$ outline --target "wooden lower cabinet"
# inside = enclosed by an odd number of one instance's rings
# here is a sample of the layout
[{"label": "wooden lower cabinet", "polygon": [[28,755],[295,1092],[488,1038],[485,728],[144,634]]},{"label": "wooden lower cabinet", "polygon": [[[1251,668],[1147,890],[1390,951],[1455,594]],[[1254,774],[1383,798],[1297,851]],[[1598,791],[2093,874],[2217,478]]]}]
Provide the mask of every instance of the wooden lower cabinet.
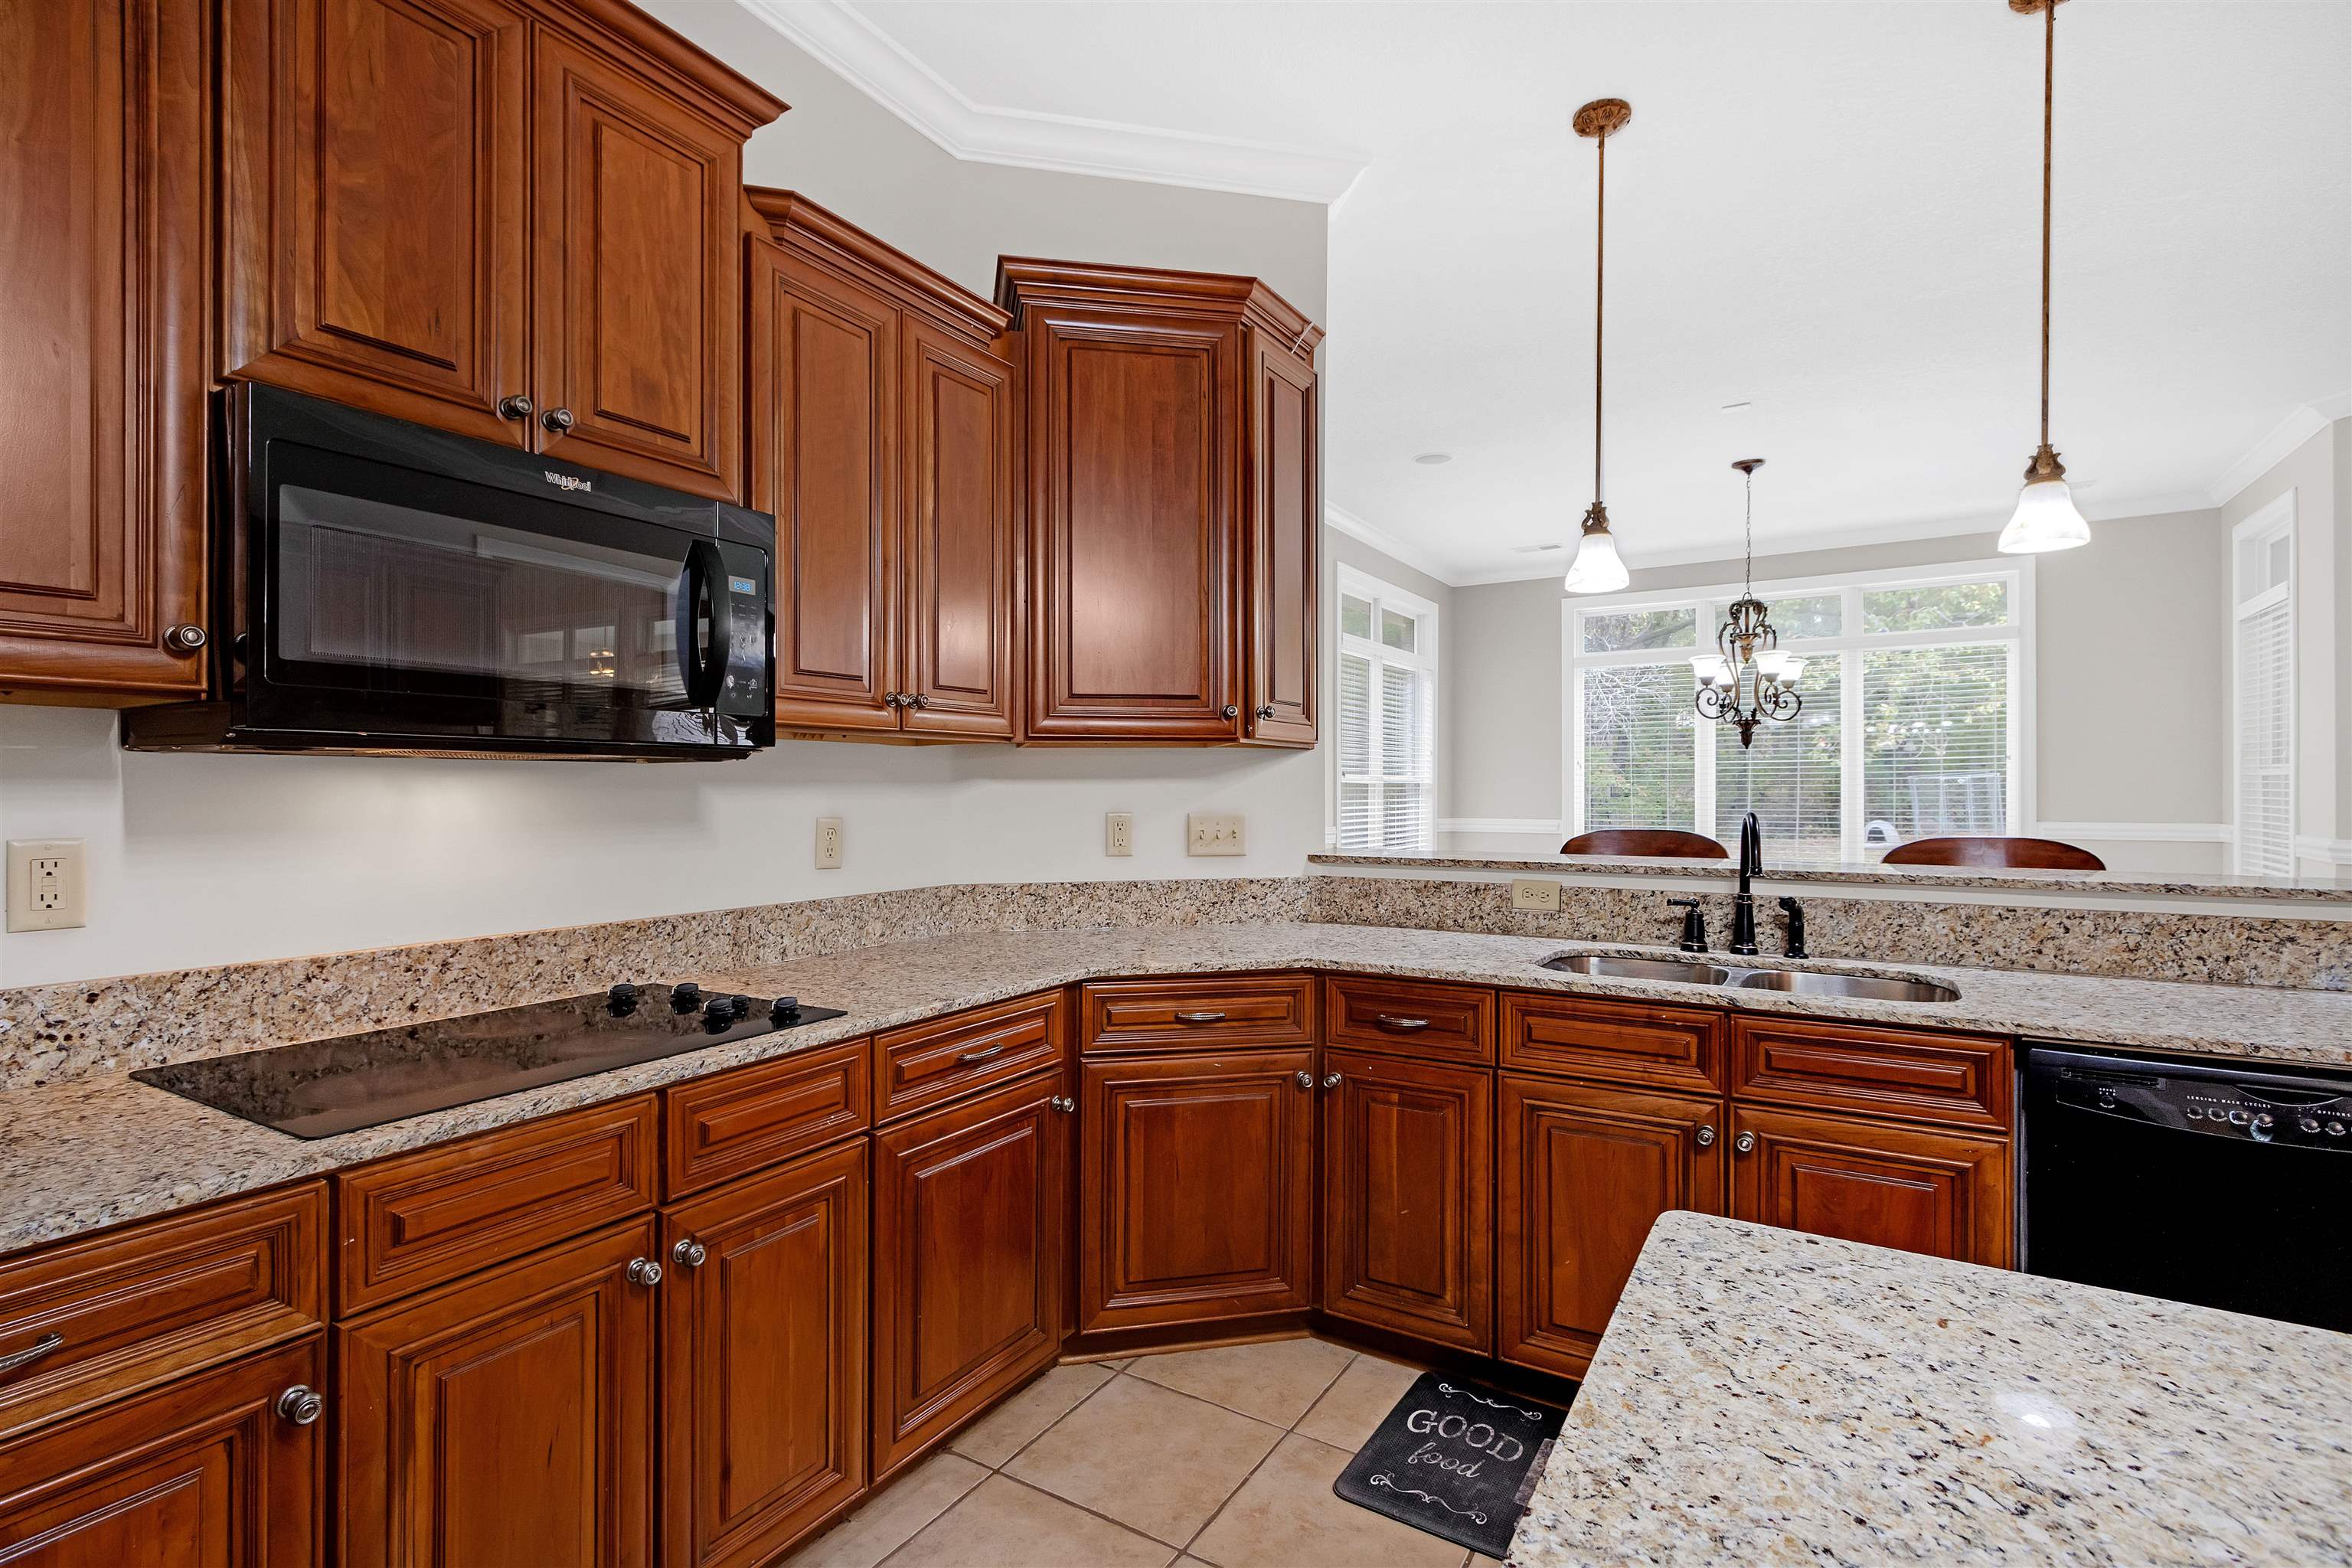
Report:
[{"label": "wooden lower cabinet", "polygon": [[662,1536],[666,1568],[708,1568],[759,1563],[863,1491],[866,1477],[867,1148],[862,1138],[705,1195],[665,1213],[662,1256],[670,1269],[662,1285]]},{"label": "wooden lower cabinet", "polygon": [[467,1568],[478,1564],[530,1563],[535,1568],[642,1568],[653,1559],[655,1288],[632,1278],[632,1263],[655,1257],[656,1227],[651,1217],[621,1225],[378,1311],[336,1329],[340,1568]]},{"label": "wooden lower cabinet", "polygon": [[2014,1266],[2013,1183],[2011,1144],[2005,1140],[1939,1130],[1740,1105],[1732,1110],[1731,1214],[1736,1217],[1824,1236],[2002,1268]]},{"label": "wooden lower cabinet", "polygon": [[1089,1059],[1084,1066],[1079,1198],[1079,1328],[1089,1332],[1303,1311],[1312,1304],[1315,1103],[1311,1049],[1133,1057]]},{"label": "wooden lower cabinet", "polygon": [[1724,1212],[1724,1103],[1718,1100],[1572,1083],[1507,1074],[1499,1079],[1497,1346],[1501,1358],[1570,1377],[1582,1375],[1656,1216],[1672,1209]]},{"label": "wooden lower cabinet", "polygon": [[0,1563],[53,1568],[296,1568],[322,1562],[323,1424],[300,1425],[277,1413],[276,1403],[288,1388],[325,1386],[323,1342],[318,1336],[179,1382],[86,1416],[47,1427],[0,1447]]},{"label": "wooden lower cabinet", "polygon": [[872,1468],[877,1483],[1056,1358],[1062,1339],[1068,1181],[1068,1117],[1059,1108],[1063,1073],[1057,1068],[899,1123],[874,1135]]},{"label": "wooden lower cabinet", "polygon": [[1431,1064],[1354,1052],[1329,1051],[1321,1087],[1324,1230],[1321,1307],[1328,1314],[1481,1352],[1492,1348],[1491,1286],[1493,1074],[1485,1068]]}]

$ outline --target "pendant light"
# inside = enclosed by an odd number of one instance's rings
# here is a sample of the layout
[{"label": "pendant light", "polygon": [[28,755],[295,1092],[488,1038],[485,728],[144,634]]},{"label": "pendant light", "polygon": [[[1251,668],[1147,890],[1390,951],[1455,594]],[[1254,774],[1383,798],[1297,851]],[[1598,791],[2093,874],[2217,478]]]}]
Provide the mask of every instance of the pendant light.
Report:
[{"label": "pendant light", "polygon": [[2035,553],[2072,548],[2090,542],[2090,528],[2073,501],[2060,458],[2050,444],[2049,418],[2053,86],[2054,82],[2054,16],[2061,0],[2008,0],[2011,10],[2027,16],[2039,11],[2044,17],[2045,38],[2041,348],[2041,444],[2029,464],[2015,511],[2000,536],[1998,548],[2003,553]]},{"label": "pendant light", "polygon": [[1605,215],[1605,149],[1607,138],[1630,121],[1630,105],[1623,100],[1605,99],[1586,103],[1575,112],[1572,123],[1577,134],[1597,141],[1596,210],[1594,449],[1593,500],[1584,517],[1577,553],[1564,580],[1564,591],[1572,594],[1611,593],[1626,587],[1630,579],[1613,541],[1601,497],[1601,450],[1603,225]]},{"label": "pendant light", "polygon": [[1765,462],[1761,458],[1736,460],[1731,466],[1745,476],[1747,493],[1747,541],[1743,595],[1727,607],[1727,621],[1718,632],[1718,652],[1691,659],[1699,685],[1694,702],[1700,716],[1737,726],[1743,750],[1751,745],[1754,730],[1766,720],[1786,723],[1801,711],[1802,701],[1795,689],[1807,662],[1802,658],[1777,649],[1777,632],[1769,622],[1769,609],[1752,592],[1752,473]]}]

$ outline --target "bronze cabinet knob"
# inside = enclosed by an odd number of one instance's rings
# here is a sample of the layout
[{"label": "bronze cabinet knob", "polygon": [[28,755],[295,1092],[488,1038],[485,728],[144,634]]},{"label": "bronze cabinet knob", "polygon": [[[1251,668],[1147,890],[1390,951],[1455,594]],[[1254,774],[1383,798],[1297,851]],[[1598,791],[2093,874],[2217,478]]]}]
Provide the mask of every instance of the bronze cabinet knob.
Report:
[{"label": "bronze cabinet knob", "polygon": [[308,1426],[317,1422],[323,1411],[323,1397],[307,1385],[296,1384],[286,1389],[278,1397],[274,1408],[280,1417],[297,1426]]},{"label": "bronze cabinet knob", "polygon": [[626,1269],[626,1278],[633,1283],[647,1287],[658,1285],[663,1278],[663,1267],[655,1260],[644,1258],[638,1258],[630,1261]]},{"label": "bronze cabinet knob", "polygon": [[575,423],[574,416],[568,408],[557,407],[547,410],[541,417],[543,426],[551,433],[561,435],[570,431]]},{"label": "bronze cabinet knob", "polygon": [[704,1245],[690,1238],[683,1238],[675,1244],[671,1255],[674,1261],[682,1268],[698,1268],[706,1261],[708,1254]]},{"label": "bronze cabinet knob", "polygon": [[1696,1132],[1696,1142],[1700,1148],[1706,1148],[1712,1146],[1717,1138],[1716,1129],[1710,1125],[1702,1125]]},{"label": "bronze cabinet knob", "polygon": [[1751,1132],[1740,1132],[1734,1141],[1734,1150],[1740,1154],[1751,1152],[1757,1143],[1755,1134]]},{"label": "bronze cabinet knob", "polygon": [[1276,716],[1276,708],[1272,703],[1261,705],[1255,711],[1255,715],[1259,720],[1270,721]]},{"label": "bronze cabinet knob", "polygon": [[534,410],[534,404],[528,395],[519,394],[503,396],[497,405],[497,412],[500,417],[509,421],[520,421],[529,417]]},{"label": "bronze cabinet knob", "polygon": [[191,624],[183,623],[173,626],[164,633],[163,641],[166,648],[173,653],[189,654],[201,650],[208,643],[208,635],[203,627]]},{"label": "bronze cabinet knob", "polygon": [[1229,703],[1221,708],[1221,717],[1229,720],[1238,717],[1239,710],[1236,705]]}]

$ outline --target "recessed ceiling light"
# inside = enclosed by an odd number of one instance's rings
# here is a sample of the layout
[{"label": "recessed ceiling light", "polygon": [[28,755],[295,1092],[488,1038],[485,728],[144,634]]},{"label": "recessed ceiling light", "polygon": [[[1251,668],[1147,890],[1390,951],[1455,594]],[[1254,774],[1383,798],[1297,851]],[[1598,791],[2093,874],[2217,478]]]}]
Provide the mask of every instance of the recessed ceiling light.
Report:
[{"label": "recessed ceiling light", "polygon": [[1444,452],[1426,452],[1414,457],[1412,460],[1417,464],[1427,466],[1440,466],[1453,461],[1451,454]]},{"label": "recessed ceiling light", "polygon": [[1720,405],[1720,411],[1728,414],[1750,412],[1754,405],[1750,401],[1738,401]]}]

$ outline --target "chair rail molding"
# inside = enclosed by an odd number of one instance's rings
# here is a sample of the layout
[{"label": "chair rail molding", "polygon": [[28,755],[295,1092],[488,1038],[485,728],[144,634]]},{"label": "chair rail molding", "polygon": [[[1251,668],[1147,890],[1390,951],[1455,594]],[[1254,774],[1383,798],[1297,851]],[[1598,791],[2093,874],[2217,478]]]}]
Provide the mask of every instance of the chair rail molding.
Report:
[{"label": "chair rail molding", "polygon": [[2233,835],[2228,823],[2166,822],[2088,822],[2040,821],[2033,829],[2034,836],[2067,841],[2094,840],[2177,843],[2229,842]]},{"label": "chair rail molding", "polygon": [[1481,835],[1518,835],[1539,836],[1556,839],[1562,837],[1562,824],[1557,819],[1451,818],[1442,818],[1435,823],[1436,830],[1442,834]]}]

